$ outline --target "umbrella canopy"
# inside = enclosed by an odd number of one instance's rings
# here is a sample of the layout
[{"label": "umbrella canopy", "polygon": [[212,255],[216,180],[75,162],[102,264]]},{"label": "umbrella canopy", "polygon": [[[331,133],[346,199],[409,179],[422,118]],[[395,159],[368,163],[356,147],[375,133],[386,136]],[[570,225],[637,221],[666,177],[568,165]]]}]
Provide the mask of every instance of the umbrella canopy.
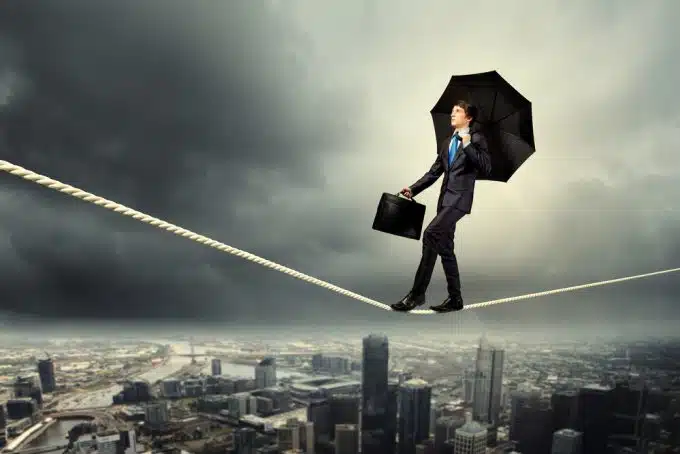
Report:
[{"label": "umbrella canopy", "polygon": [[484,134],[488,142],[492,168],[491,175],[480,175],[478,179],[506,182],[515,172],[535,151],[531,103],[495,71],[482,73],[452,76],[444,92],[431,112],[438,144],[452,133],[450,121],[450,114],[457,101],[462,100],[474,105],[478,108],[478,117],[473,125],[473,130],[477,129]]}]

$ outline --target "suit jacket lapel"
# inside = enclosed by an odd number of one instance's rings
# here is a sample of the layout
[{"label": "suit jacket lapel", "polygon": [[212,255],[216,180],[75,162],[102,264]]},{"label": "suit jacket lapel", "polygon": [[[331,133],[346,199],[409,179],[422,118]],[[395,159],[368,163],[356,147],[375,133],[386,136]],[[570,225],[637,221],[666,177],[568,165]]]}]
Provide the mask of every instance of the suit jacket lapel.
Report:
[{"label": "suit jacket lapel", "polygon": [[462,144],[462,140],[458,140],[458,145],[454,159],[451,165],[452,168],[454,164],[455,164],[457,160],[461,158],[462,155],[464,155]]},{"label": "suit jacket lapel", "polygon": [[449,148],[451,140],[453,135],[450,135],[445,138],[441,144],[440,155],[444,162],[444,165],[448,172],[451,166],[449,164]]},{"label": "suit jacket lapel", "polygon": [[451,169],[456,162],[464,153],[462,149],[462,141],[458,141],[458,147],[455,155],[453,161],[449,165],[449,149],[451,141],[453,137],[453,133],[445,139],[442,144],[441,148],[442,148],[440,153],[442,158],[444,161],[445,167],[447,171]]}]

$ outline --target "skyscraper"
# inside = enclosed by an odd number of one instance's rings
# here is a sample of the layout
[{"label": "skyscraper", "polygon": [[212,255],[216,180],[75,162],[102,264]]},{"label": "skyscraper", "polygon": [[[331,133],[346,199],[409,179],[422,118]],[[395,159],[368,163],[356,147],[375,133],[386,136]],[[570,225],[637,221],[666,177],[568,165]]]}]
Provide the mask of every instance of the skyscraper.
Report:
[{"label": "skyscraper", "polygon": [[511,408],[509,432],[509,438],[515,441],[519,441],[520,437],[523,436],[522,431],[525,427],[520,427],[522,420],[522,408],[529,405],[536,405],[540,404],[541,396],[539,390],[527,389],[523,388],[511,393],[510,404]]},{"label": "skyscraper", "polygon": [[563,429],[555,432],[553,436],[553,440],[551,454],[581,454],[582,450],[582,435],[581,433],[571,429]]},{"label": "skyscraper", "polygon": [[267,388],[276,386],[277,381],[276,376],[276,364],[274,358],[264,358],[255,368],[255,380],[256,388],[259,389]]},{"label": "skyscraper", "polygon": [[513,431],[511,439],[517,442],[517,450],[523,454],[542,454],[550,452],[553,439],[553,414],[548,401],[538,398],[531,398],[526,400],[521,401],[519,405],[513,408],[512,422],[511,427]]},{"label": "skyscraper", "polygon": [[645,383],[634,383],[620,382],[611,390],[612,398],[611,419],[608,440],[608,448],[615,449],[632,448],[636,451],[643,451],[646,441],[643,433],[643,429],[646,417],[646,413],[649,391]]},{"label": "skyscraper", "polygon": [[235,435],[236,446],[238,454],[255,454],[255,440],[257,436],[257,432],[252,428],[248,427],[244,427],[236,430]]},{"label": "skyscraper", "polygon": [[399,393],[400,389],[398,381],[388,381],[388,395],[387,412],[385,429],[385,436],[388,452],[395,452],[395,446],[397,437],[398,423],[397,419],[399,410]]},{"label": "skyscraper", "polygon": [[309,422],[301,421],[295,418],[289,418],[285,424],[277,429],[277,443],[280,451],[293,450],[298,449],[305,453],[314,454],[315,450],[314,428],[313,423]]},{"label": "skyscraper", "polygon": [[606,451],[611,418],[612,402],[612,397],[611,388],[594,384],[580,389],[579,394],[579,416],[578,421],[579,429],[583,434],[583,454],[601,454]]},{"label": "skyscraper", "polygon": [[315,437],[316,441],[325,443],[331,440],[331,432],[330,427],[331,423],[330,406],[328,400],[320,396],[317,398],[311,398],[307,408],[307,420],[314,423]]},{"label": "skyscraper", "polygon": [[360,394],[338,394],[329,396],[328,399],[330,419],[330,437],[332,441],[336,436],[335,429],[337,425],[342,424],[359,425],[359,410],[361,402],[361,398]]},{"label": "skyscraper", "polygon": [[54,364],[51,358],[40,360],[39,359],[37,367],[41,385],[43,392],[50,393],[54,391],[56,387],[56,382]]},{"label": "skyscraper", "polygon": [[504,361],[504,351],[490,348],[484,338],[481,338],[477,352],[473,404],[473,419],[488,425],[496,425],[500,414],[502,398],[502,384]]},{"label": "skyscraper", "polygon": [[0,404],[0,448],[3,448],[6,444],[6,425],[7,419],[4,406],[3,404]]},{"label": "skyscraper", "polygon": [[464,373],[463,379],[464,401],[467,403],[472,403],[474,398],[475,384],[475,371],[467,370]]},{"label": "skyscraper", "polygon": [[441,452],[446,452],[446,448],[445,446],[446,442],[455,438],[455,431],[466,423],[464,417],[458,416],[442,416],[436,420],[435,434],[434,439],[435,445],[434,443],[435,450],[438,454]]},{"label": "skyscraper", "polygon": [[42,406],[43,398],[41,384],[38,376],[32,375],[31,376],[17,377],[13,386],[15,398],[32,398],[40,406]]},{"label": "skyscraper", "polygon": [[578,409],[578,392],[573,390],[567,390],[554,393],[551,398],[551,403],[554,415],[554,419],[553,430],[556,431],[563,429],[577,429]]},{"label": "skyscraper", "polygon": [[336,437],[335,442],[335,454],[357,454],[358,450],[358,433],[356,425],[350,424],[337,424],[335,428]]},{"label": "skyscraper", "polygon": [[157,403],[151,403],[145,406],[145,422],[151,426],[156,427],[161,426],[165,424],[169,421],[169,410],[168,405],[166,401],[162,401]]},{"label": "skyscraper", "polygon": [[406,382],[400,387],[399,414],[399,441],[397,453],[402,454],[415,454],[416,445],[429,438],[430,427],[430,420],[431,398],[432,388],[425,381],[417,379],[413,379]]},{"label": "skyscraper", "polygon": [[213,376],[218,376],[222,375],[221,359],[217,358],[213,358],[211,361],[211,372]]},{"label": "skyscraper", "polygon": [[389,350],[387,336],[369,335],[363,339],[362,378],[361,442],[363,453],[378,454],[394,454],[394,440],[388,440],[386,427],[388,423],[388,411],[389,393],[388,388]]}]

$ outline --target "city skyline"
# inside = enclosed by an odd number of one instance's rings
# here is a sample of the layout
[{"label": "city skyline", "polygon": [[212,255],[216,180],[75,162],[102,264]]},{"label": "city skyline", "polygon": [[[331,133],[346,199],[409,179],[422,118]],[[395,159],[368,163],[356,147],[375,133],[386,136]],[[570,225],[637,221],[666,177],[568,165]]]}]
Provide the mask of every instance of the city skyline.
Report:
[{"label": "city skyline", "polygon": [[[246,425],[259,434],[260,445],[277,444],[280,449],[306,445],[313,439],[319,454],[331,454],[328,448],[333,436],[328,424],[356,424],[359,417],[365,433],[373,433],[371,449],[385,453],[418,454],[420,445],[437,447],[448,454],[446,444],[473,448],[471,454],[489,454],[484,447],[498,447],[497,454],[515,444],[519,452],[530,454],[603,454],[605,447],[636,446],[637,452],[646,446],[670,454],[680,439],[675,420],[679,343],[601,343],[566,349],[509,345],[501,350],[482,336],[473,348],[433,354],[377,334],[366,334],[358,339],[339,338],[336,343],[304,342],[292,339],[273,343],[238,341],[228,337],[203,341],[113,341],[102,343],[42,343],[32,347],[4,348],[10,354],[0,366],[15,379],[1,383],[0,398],[7,410],[8,447],[19,447],[23,438],[53,423],[48,416],[92,415],[105,425],[96,437],[103,443],[109,435],[127,433],[133,421],[145,420],[136,437],[136,443],[181,445],[189,440],[180,434],[196,424],[212,427],[201,442],[245,443],[236,426]],[[58,367],[38,377],[42,352],[54,357]],[[257,385],[262,366],[272,368],[271,382]],[[469,376],[475,381],[472,402],[466,396]],[[378,426],[366,425],[366,409],[369,417],[383,420]],[[157,439],[164,430],[176,434],[170,439]],[[254,351],[272,352],[266,361]],[[187,354],[195,352],[202,356],[197,362]],[[220,358],[220,371],[213,367],[216,358]],[[53,381],[57,386],[52,392],[46,389]],[[584,450],[572,451],[578,442]],[[276,354],[291,348],[296,352]],[[395,445],[398,426],[400,435]]]},{"label": "city skyline", "polygon": [[[396,302],[411,285],[421,244],[376,233],[370,227],[381,192],[394,192],[418,178],[430,166],[435,147],[429,111],[451,74],[497,69],[533,102],[537,153],[508,184],[480,184],[473,214],[461,224],[458,245],[465,301],[470,303],[680,266],[678,191],[680,100],[677,90],[676,2],[666,1],[651,9],[637,2],[573,2],[564,16],[548,2],[533,0],[517,6],[431,0],[417,7],[379,0],[335,5],[330,12],[309,0],[193,3],[191,10],[151,3],[113,2],[95,8],[86,2],[60,2],[38,7],[27,2],[4,1],[0,7],[0,157],[386,303]],[[61,320],[171,321],[297,327],[365,322],[445,329],[452,319],[408,320],[215,251],[4,174],[0,178],[0,292],[0,316]],[[567,321],[577,327],[598,319],[651,331],[680,317],[680,279],[670,275],[475,311],[466,322],[492,327],[506,321],[529,326]],[[447,19],[461,10],[488,18],[482,30],[463,22],[459,33],[471,42],[458,50]],[[444,297],[445,287],[438,265],[429,298],[432,303]],[[437,190],[419,196],[431,217]],[[630,140],[631,129],[639,130],[640,140]],[[446,42],[455,58],[447,59]]]}]

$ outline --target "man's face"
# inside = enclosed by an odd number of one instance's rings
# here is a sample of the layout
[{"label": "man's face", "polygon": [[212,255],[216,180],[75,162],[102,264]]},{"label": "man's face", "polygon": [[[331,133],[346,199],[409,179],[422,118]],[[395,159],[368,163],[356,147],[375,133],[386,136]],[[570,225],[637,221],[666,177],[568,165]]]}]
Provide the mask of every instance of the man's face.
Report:
[{"label": "man's face", "polygon": [[454,106],[451,113],[451,123],[452,127],[457,129],[462,128],[468,127],[470,122],[464,109],[459,106]]}]

